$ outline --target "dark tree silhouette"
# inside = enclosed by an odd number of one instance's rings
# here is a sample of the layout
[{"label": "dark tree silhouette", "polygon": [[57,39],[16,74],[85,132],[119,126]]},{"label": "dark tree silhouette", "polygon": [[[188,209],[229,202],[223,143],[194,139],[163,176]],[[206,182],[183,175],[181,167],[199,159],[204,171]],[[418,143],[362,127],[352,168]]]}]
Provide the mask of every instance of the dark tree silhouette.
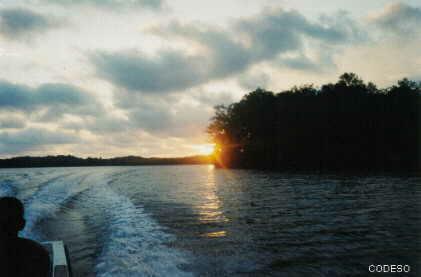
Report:
[{"label": "dark tree silhouette", "polygon": [[217,106],[207,131],[217,146],[215,153],[217,166],[255,168],[290,170],[343,171],[355,170],[362,171],[418,171],[420,167],[420,108],[421,84],[405,79],[398,81],[397,85],[381,90],[372,83],[367,84],[354,73],[346,73],[339,77],[338,83],[324,85],[319,89],[311,85],[295,87],[290,90],[275,94],[260,88],[244,96],[242,100],[228,106]]},{"label": "dark tree silhouette", "polygon": [[209,164],[213,162],[213,158],[211,156],[203,155],[174,158],[147,158],[135,156],[118,157],[106,159],[100,158],[81,158],[69,155],[66,156],[62,155],[57,156],[33,157],[27,156],[4,159],[0,159],[0,168],[9,168],[32,167],[69,167],[92,166],[128,166],[151,165],[168,165],[191,164]]}]

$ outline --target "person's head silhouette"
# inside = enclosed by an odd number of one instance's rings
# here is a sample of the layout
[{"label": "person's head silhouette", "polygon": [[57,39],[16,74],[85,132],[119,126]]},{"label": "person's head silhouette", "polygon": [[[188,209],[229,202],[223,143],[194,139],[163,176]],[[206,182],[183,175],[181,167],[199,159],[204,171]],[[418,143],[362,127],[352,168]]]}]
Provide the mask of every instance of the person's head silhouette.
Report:
[{"label": "person's head silhouette", "polygon": [[0,197],[0,236],[5,237],[3,236],[10,237],[17,237],[19,231],[23,229],[25,225],[24,214],[24,207],[21,201],[16,198],[12,197]]},{"label": "person's head silhouette", "polygon": [[51,264],[48,252],[41,245],[34,241],[27,239],[18,237],[18,233],[25,227],[24,212],[24,207],[21,201],[13,197],[0,197],[0,276],[4,276],[25,277],[29,276],[34,277],[45,277],[49,276],[50,268]]}]

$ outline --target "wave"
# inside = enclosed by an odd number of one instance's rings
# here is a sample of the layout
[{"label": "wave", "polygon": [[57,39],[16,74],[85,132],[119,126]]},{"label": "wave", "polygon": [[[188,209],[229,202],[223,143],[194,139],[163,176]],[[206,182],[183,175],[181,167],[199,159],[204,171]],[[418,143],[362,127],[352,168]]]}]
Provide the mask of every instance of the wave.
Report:
[{"label": "wave", "polygon": [[187,263],[187,253],[169,247],[165,244],[172,241],[174,237],[166,233],[161,226],[157,223],[144,211],[143,207],[135,206],[127,197],[120,195],[115,192],[107,185],[98,185],[89,189],[89,193],[84,194],[84,197],[89,197],[91,202],[96,203],[95,209],[100,209],[104,214],[107,219],[106,224],[103,229],[103,245],[102,250],[97,259],[96,274],[101,277],[116,276],[192,276],[192,274],[181,270],[179,266]]},{"label": "wave", "polygon": [[77,194],[86,189],[84,186],[80,185],[87,176],[86,175],[72,174],[67,174],[65,175],[61,175],[50,179],[40,184],[39,188],[28,198],[24,200],[25,208],[26,225],[22,233],[23,236],[39,241],[43,239],[41,232],[37,229],[37,225],[41,220],[53,217],[62,207],[65,202],[76,194]]},{"label": "wave", "polygon": [[104,172],[56,170],[52,171],[32,172],[22,180],[16,175],[12,176],[0,176],[0,196],[20,196],[24,202],[26,213],[26,226],[21,235],[37,241],[49,240],[43,234],[43,221],[54,218],[67,209],[77,209],[83,212],[85,221],[99,227],[92,229],[101,244],[96,256],[94,270],[97,277],[118,276],[168,276],[181,277],[194,276],[189,272],[184,271],[179,267],[189,263],[190,258],[188,253],[172,248],[167,245],[176,238],[169,234],[140,206],[136,206],[126,197],[117,193],[109,185],[111,181],[115,181],[118,174],[127,174],[131,172]]},{"label": "wave", "polygon": [[0,180],[0,197],[12,197],[16,196],[17,191],[15,186],[14,185],[12,180],[8,179],[3,179],[5,180]]}]

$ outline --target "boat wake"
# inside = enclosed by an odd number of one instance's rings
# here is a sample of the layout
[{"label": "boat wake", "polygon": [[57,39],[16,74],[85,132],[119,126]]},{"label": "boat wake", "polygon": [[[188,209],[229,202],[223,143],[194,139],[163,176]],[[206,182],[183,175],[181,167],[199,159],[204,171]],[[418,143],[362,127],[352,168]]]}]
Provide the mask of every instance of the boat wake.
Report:
[{"label": "boat wake", "polygon": [[97,276],[192,276],[192,275],[179,269],[179,266],[187,263],[186,253],[170,248],[166,244],[172,241],[174,237],[168,234],[144,211],[143,207],[136,207],[128,198],[116,193],[107,185],[102,185],[91,188],[83,197],[89,197],[91,202],[95,198],[96,208],[103,212],[107,222],[103,229],[103,246],[102,251],[98,258],[96,268]]},{"label": "boat wake", "polygon": [[5,179],[0,181],[0,196],[5,197],[7,196],[11,197],[16,195],[16,189],[12,181],[8,179]]},{"label": "boat wake", "polygon": [[26,187],[28,182],[18,182],[6,178],[0,179],[0,196],[16,196],[22,199],[25,205],[27,225],[21,235],[38,241],[49,240],[45,235],[40,227],[45,222],[53,222],[59,224],[61,216],[70,209],[74,209],[84,214],[83,218],[89,226],[97,226],[89,231],[94,233],[99,242],[99,247],[95,254],[95,266],[91,270],[97,276],[105,277],[110,276],[190,276],[194,274],[182,270],[182,266],[187,265],[190,259],[188,253],[172,248],[168,244],[175,239],[146,212],[142,206],[136,206],[125,196],[119,194],[109,185],[113,178],[113,174],[93,174],[81,171],[77,173],[46,174],[42,176],[28,176],[32,187],[29,195]]}]

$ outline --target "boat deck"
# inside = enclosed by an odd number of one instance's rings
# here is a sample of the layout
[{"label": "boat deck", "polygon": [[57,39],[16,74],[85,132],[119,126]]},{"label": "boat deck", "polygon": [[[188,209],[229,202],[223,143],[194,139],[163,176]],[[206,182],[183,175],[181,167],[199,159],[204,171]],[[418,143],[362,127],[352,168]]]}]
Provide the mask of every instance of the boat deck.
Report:
[{"label": "boat deck", "polygon": [[68,262],[68,257],[66,247],[62,241],[50,241],[48,242],[43,242],[42,245],[48,250],[52,264],[51,272],[50,277],[71,277],[71,273],[70,266]]}]

